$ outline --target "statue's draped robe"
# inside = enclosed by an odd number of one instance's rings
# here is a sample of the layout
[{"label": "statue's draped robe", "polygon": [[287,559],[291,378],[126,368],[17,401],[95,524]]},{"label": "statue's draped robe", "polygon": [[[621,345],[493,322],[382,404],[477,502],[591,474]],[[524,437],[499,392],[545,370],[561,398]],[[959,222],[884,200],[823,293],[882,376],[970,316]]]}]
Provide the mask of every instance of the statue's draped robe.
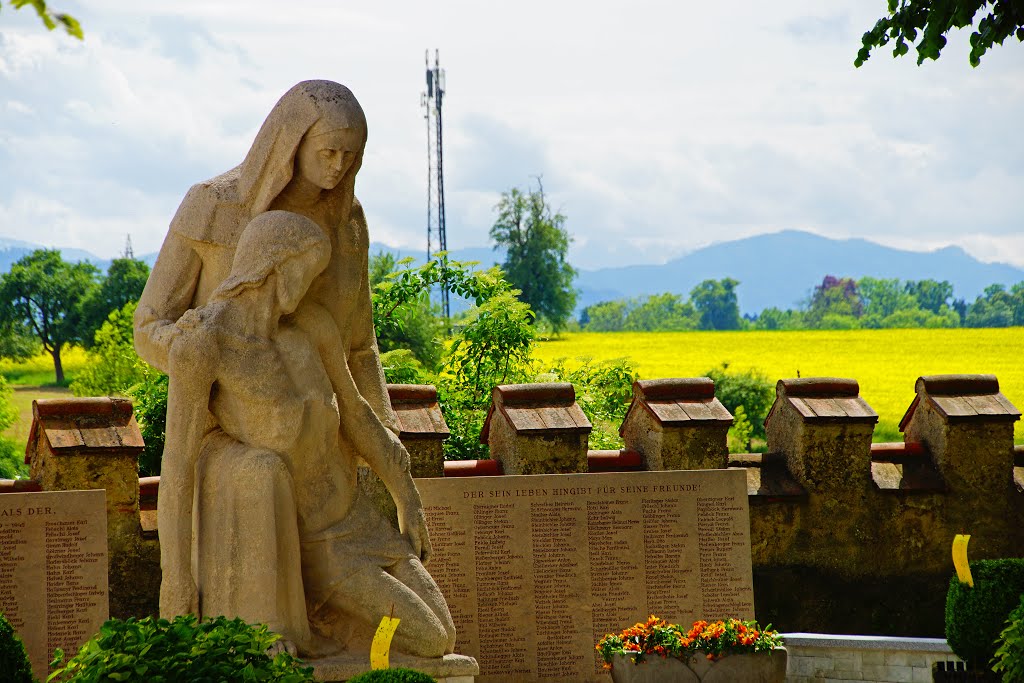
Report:
[{"label": "statue's draped robe", "polygon": [[[302,563],[301,538],[292,474],[283,463],[228,436],[211,414],[197,468],[197,487],[193,517],[192,571],[199,589],[201,616],[229,615],[264,623],[305,650],[311,641]],[[142,358],[161,369],[167,370],[167,355],[174,323],[187,309],[202,306],[230,271],[237,240],[251,216],[258,211],[240,202],[239,181],[243,166],[191,188],[175,216],[136,312],[136,345]],[[332,256],[327,268],[314,282],[306,296],[329,311],[340,333],[337,343],[344,349],[355,385],[385,426],[395,431],[395,419],[388,400],[374,335],[367,273],[368,237],[363,212],[353,197],[349,218],[331,230]],[[327,597],[313,594],[311,609]],[[336,452],[323,457],[342,457]]]}]

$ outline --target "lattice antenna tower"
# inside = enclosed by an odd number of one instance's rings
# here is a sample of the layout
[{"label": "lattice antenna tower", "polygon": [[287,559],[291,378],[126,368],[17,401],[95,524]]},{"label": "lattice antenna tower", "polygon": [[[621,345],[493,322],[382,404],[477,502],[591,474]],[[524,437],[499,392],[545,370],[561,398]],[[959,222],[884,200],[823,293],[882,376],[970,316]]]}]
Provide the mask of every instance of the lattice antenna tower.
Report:
[{"label": "lattice antenna tower", "polygon": [[122,257],[126,259],[134,259],[134,255],[132,243],[130,233],[126,234],[126,239],[124,251]]},{"label": "lattice antenna tower", "polygon": [[[447,251],[443,166],[443,134],[442,105],[445,92],[445,71],[439,67],[439,51],[435,49],[434,65],[430,66],[429,49],[425,54],[426,80],[426,91],[421,94],[421,104],[425,109],[427,136],[428,168],[427,187],[427,261],[434,252],[433,245],[437,244],[437,251]],[[447,320],[450,316],[449,292],[442,287],[441,293],[443,314]]]}]

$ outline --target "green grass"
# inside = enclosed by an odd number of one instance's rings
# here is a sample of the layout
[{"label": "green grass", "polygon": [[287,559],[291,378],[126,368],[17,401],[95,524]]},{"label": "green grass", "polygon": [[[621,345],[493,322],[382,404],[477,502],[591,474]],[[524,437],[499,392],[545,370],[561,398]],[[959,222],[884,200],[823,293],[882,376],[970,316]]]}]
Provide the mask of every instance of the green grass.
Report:
[{"label": "green grass", "polygon": [[21,362],[17,362],[4,358],[0,358],[0,374],[13,386],[23,385],[30,386],[67,386],[85,365],[87,361],[86,352],[80,347],[69,347],[62,352],[61,357],[65,378],[62,385],[57,384],[52,357],[47,353],[43,352],[32,358]]},{"label": "green grass", "polygon": [[[772,381],[783,378],[822,376],[850,377],[858,380],[862,396],[879,414],[880,420],[875,432],[875,441],[902,441],[897,425],[913,399],[915,380],[921,375],[955,373],[985,373],[997,375],[1002,393],[1019,408],[1024,407],[1024,327],[993,329],[933,329],[821,331],[672,332],[658,333],[567,333],[558,338],[540,343],[536,356],[543,360],[589,357],[599,360],[628,356],[643,379],[701,376],[709,369],[725,361],[734,369],[760,368]],[[1015,440],[1024,444],[1024,424],[1016,423]]]}]

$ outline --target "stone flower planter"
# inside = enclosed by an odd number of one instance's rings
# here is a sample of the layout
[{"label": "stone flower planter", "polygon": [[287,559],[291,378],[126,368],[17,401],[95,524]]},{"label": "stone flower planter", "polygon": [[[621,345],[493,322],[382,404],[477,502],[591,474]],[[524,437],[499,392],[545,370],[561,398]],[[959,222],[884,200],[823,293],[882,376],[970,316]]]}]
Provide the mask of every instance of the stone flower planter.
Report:
[{"label": "stone flower planter", "polygon": [[639,665],[634,664],[632,655],[618,655],[613,658],[611,673],[614,683],[784,683],[787,665],[787,651],[783,646],[767,653],[728,655],[712,662],[699,654],[686,660],[648,655]]}]

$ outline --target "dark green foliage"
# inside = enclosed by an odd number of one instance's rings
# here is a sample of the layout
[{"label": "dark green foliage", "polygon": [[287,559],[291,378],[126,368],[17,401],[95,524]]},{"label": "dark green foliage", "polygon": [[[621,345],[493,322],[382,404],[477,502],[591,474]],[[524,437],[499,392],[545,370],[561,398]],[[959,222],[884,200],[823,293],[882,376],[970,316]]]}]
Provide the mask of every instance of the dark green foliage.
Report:
[{"label": "dark green foliage", "polygon": [[734,289],[741,283],[731,278],[725,278],[721,280],[705,280],[694,288],[691,292],[691,301],[699,316],[699,328],[703,330],[740,330],[741,324],[737,296]]},{"label": "dark green foliage", "polygon": [[34,683],[34,679],[24,646],[11,625],[4,616],[0,613],[0,681],[7,683]]},{"label": "dark green foliage", "polygon": [[1000,284],[993,284],[985,289],[983,295],[976,298],[975,302],[966,308],[965,327],[1006,327],[1016,325],[1024,325],[1024,282],[1015,284],[1008,292],[1006,287]]},{"label": "dark green foliage", "polygon": [[349,683],[437,683],[434,678],[426,674],[410,669],[402,668],[369,671],[359,675],[349,680]]},{"label": "dark green foliage", "polygon": [[676,331],[698,329],[700,316],[692,303],[675,294],[664,293],[645,297],[597,303],[588,307],[581,313],[580,324],[587,331],[601,332],[612,331]]},{"label": "dark green foliage", "polygon": [[947,42],[946,34],[954,28],[972,27],[979,12],[982,16],[970,38],[971,51],[968,59],[972,66],[978,66],[983,55],[996,44],[1001,45],[1006,38],[1014,36],[1024,43],[1024,3],[1013,0],[888,0],[888,15],[878,20],[873,28],[863,35],[861,48],[854,63],[859,68],[870,56],[872,49],[886,46],[890,40],[894,41],[893,57],[907,55],[910,45],[921,36],[916,45],[918,66],[926,59],[938,59]]},{"label": "dark green foliage", "polygon": [[568,382],[573,385],[577,402],[594,427],[588,442],[591,449],[620,449],[623,443],[618,431],[632,400],[632,385],[639,377],[628,359],[622,358],[595,362],[588,357],[579,367],[568,369],[565,359],[557,359],[548,367],[541,369],[535,380]]},{"label": "dark green foliage", "polygon": [[86,348],[92,347],[96,333],[112,312],[119,310],[129,303],[135,304],[140,297],[150,272],[149,266],[143,261],[131,258],[119,258],[112,261],[105,276],[82,303],[81,320],[81,328],[78,335]]},{"label": "dark green foliage", "polygon": [[80,24],[77,19],[67,14],[53,12],[47,5],[45,0],[9,0],[9,4],[15,9],[20,9],[26,6],[31,6],[36,12],[41,21],[48,30],[52,30],[59,26],[63,27],[68,34],[80,40],[85,38]]},{"label": "dark green foliage", "polygon": [[193,615],[175,617],[173,622],[147,617],[143,619],[111,620],[102,625],[100,632],[87,642],[73,658],[51,675],[52,680],[85,683],[120,681],[127,683],[179,683],[185,681],[207,681],[230,682],[271,681],[283,683],[300,683],[313,680],[311,668],[301,668],[298,660],[283,652],[271,659],[266,653],[267,648],[279,638],[263,625],[251,626],[239,619],[230,620],[220,617],[199,623]]},{"label": "dark green foliage", "polygon": [[956,576],[951,579],[946,601],[945,614],[946,637],[951,648],[957,656],[976,666],[984,666],[992,659],[996,649],[996,641],[1004,627],[1010,613],[1018,604],[1024,589],[1024,558],[981,560],[969,562],[974,583],[973,587],[961,583]]},{"label": "dark green foliage", "polygon": [[715,395],[728,410],[735,415],[739,406],[743,406],[745,419],[749,421],[752,435],[759,438],[765,438],[764,421],[775,398],[775,386],[762,372],[755,369],[743,371],[730,371],[728,363],[723,363],[709,370],[705,374],[715,382]]},{"label": "dark green foliage", "polygon": [[529,305],[538,317],[547,320],[556,331],[563,329],[575,306],[576,290],[571,287],[577,271],[565,260],[571,239],[564,227],[566,217],[559,213],[553,213],[545,198],[543,187],[538,179],[538,189],[523,192],[516,187],[504,193],[496,208],[499,216],[490,230],[490,236],[497,246],[506,247],[507,253],[503,267],[511,284],[521,292],[520,299]]},{"label": "dark green foliage", "polygon": [[1024,595],[1022,593],[1020,603],[1009,616],[1007,626],[999,635],[998,648],[995,654],[993,670],[1003,674],[1004,683],[1011,683],[1024,681]]},{"label": "dark green foliage", "polygon": [[13,264],[9,272],[0,277],[0,330],[7,331],[14,329],[27,331],[37,338],[53,359],[57,384],[65,383],[60,354],[66,344],[80,340],[81,322],[81,306],[97,285],[97,269],[89,263],[68,263],[62,259],[59,251],[42,249],[28,254]]},{"label": "dark green foliage", "polygon": [[161,459],[165,440],[168,380],[167,375],[145,364],[139,360],[142,376],[140,382],[126,391],[133,400],[135,415],[139,423],[146,449],[139,457],[139,476],[159,476]]}]

